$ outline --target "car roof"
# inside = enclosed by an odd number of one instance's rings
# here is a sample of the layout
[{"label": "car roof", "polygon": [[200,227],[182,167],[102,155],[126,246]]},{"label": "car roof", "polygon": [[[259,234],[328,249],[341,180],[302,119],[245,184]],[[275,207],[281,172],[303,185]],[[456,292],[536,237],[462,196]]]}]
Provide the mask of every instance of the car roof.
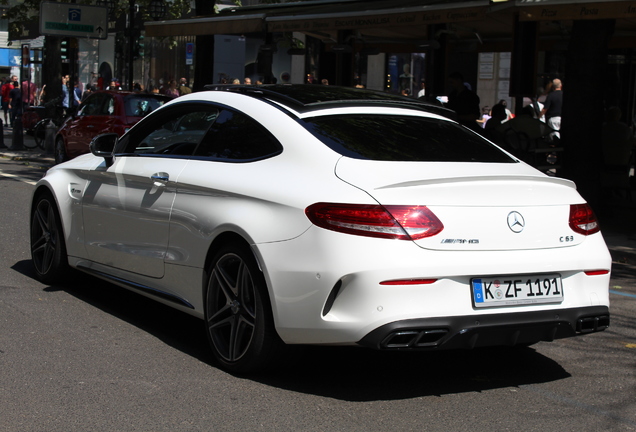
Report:
[{"label": "car roof", "polygon": [[435,105],[415,99],[384,92],[364,89],[326,85],[296,84],[268,84],[264,85],[205,85],[206,90],[219,91],[229,91],[244,94],[252,97],[270,100],[300,113],[329,108],[344,107],[378,106],[393,107],[400,107],[424,111],[444,116],[452,119],[456,118],[455,112],[441,106]]},{"label": "car roof", "polygon": [[154,93],[138,92],[123,90],[98,90],[91,92],[91,95],[96,94],[105,94],[118,95],[124,97],[131,95],[135,96],[148,97],[156,97],[162,99],[169,100],[174,99],[166,95],[158,94]]}]

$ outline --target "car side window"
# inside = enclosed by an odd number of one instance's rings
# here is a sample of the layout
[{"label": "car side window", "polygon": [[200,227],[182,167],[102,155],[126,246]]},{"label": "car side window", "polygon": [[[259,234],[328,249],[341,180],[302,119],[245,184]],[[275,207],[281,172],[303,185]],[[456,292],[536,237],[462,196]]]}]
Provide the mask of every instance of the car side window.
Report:
[{"label": "car side window", "polygon": [[103,114],[110,115],[114,115],[115,111],[115,101],[113,97],[109,97],[107,102],[104,106],[105,110],[106,108],[106,113]]},{"label": "car side window", "polygon": [[104,95],[99,94],[95,94],[86,99],[83,103],[78,114],[81,116],[97,115],[101,114],[101,108],[103,104],[104,100]]},{"label": "car side window", "polygon": [[166,98],[164,99],[158,96],[137,94],[128,96],[124,100],[125,109],[127,117],[128,116],[144,117],[162,105],[170,99]]},{"label": "car side window", "polygon": [[[134,145],[130,152],[137,154],[189,156],[193,155],[196,147],[206,134],[218,115],[218,110],[214,107],[204,107],[200,106],[169,110],[154,117],[151,122],[145,123],[146,127],[131,131],[131,137],[129,147]],[[171,115],[180,114],[172,119]]]},{"label": "car side window", "polygon": [[221,112],[202,143],[196,151],[195,156],[208,157],[230,162],[243,162],[261,159],[278,154],[282,151],[282,146],[275,137],[256,121],[244,114],[226,109]]}]

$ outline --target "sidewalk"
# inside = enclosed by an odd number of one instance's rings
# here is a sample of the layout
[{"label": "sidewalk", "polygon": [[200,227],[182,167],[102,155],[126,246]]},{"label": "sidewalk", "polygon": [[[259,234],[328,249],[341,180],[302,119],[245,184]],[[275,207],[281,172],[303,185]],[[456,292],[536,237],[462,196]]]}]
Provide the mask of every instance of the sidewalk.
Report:
[{"label": "sidewalk", "polygon": [[40,163],[42,165],[47,166],[45,165],[54,166],[54,157],[53,153],[47,153],[35,145],[34,139],[32,136],[25,133],[23,135],[23,143],[32,144],[28,147],[35,147],[33,148],[24,148],[20,150],[11,150],[13,139],[13,132],[12,128],[4,126],[3,131],[4,147],[0,147],[0,156],[13,160],[21,160]]},{"label": "sidewalk", "polygon": [[[636,191],[632,191],[631,201],[628,197],[618,197],[608,200],[605,206],[598,211],[603,235],[612,255],[614,261],[636,266]],[[11,128],[4,127],[4,141],[6,148],[0,148],[0,157],[37,163],[43,166],[54,166],[54,156],[45,152],[40,148],[17,150],[9,150],[12,144],[13,133]],[[25,134],[23,140],[33,142],[33,136]]]}]

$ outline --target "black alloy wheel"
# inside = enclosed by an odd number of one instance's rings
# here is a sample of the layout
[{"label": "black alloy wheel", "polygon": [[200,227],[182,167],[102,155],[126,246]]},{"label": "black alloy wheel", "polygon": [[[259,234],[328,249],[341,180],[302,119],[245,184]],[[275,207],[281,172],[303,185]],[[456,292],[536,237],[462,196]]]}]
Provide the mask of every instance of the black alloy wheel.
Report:
[{"label": "black alloy wheel", "polygon": [[39,194],[34,203],[31,218],[30,237],[32,261],[35,268],[36,278],[44,283],[50,283],[61,280],[67,273],[69,268],[63,232],[59,215],[54,199],[49,193]]},{"label": "black alloy wheel", "polygon": [[234,372],[252,372],[267,367],[273,360],[282,343],[275,331],[264,279],[251,252],[245,245],[226,246],[216,254],[209,272],[209,279],[205,299],[205,310],[206,332],[214,355],[224,369]]}]

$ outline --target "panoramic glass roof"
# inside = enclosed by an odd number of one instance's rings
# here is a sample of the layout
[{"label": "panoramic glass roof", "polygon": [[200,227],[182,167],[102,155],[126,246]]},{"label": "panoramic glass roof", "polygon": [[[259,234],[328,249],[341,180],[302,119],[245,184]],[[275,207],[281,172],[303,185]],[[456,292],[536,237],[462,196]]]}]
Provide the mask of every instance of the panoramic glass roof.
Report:
[{"label": "panoramic glass roof", "polygon": [[447,117],[454,118],[454,113],[446,108],[411,98],[389,93],[373,90],[327,85],[295,84],[268,84],[259,86],[245,85],[207,85],[206,88],[210,90],[222,90],[239,92],[256,97],[266,98],[296,109],[304,108],[310,110],[323,104],[362,105],[374,104],[401,105],[407,105],[411,108],[433,112]]},{"label": "panoramic glass roof", "polygon": [[411,103],[415,100],[392,94],[363,89],[324,85],[316,85],[305,84],[301,85],[265,85],[257,87],[267,92],[270,91],[294,100],[303,105],[308,105],[318,103],[340,101],[384,100],[384,101],[390,100]]}]

